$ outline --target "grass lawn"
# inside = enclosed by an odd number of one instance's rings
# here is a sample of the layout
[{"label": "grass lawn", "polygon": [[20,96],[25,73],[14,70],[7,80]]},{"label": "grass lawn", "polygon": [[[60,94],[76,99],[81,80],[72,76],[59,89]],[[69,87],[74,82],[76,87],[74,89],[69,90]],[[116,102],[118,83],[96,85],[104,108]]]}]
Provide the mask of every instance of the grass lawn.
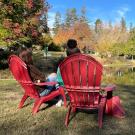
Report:
[{"label": "grass lawn", "polygon": [[[90,113],[78,112],[76,116],[70,121],[68,128],[65,127],[64,123],[65,117],[67,110],[68,109],[63,107],[59,108],[55,107],[55,105],[48,107],[48,104],[43,104],[40,109],[40,110],[37,114],[33,116],[31,112],[33,105],[33,100],[28,99],[25,104],[25,107],[20,110],[17,108],[21,98],[23,94],[23,90],[15,80],[0,80],[0,93],[1,91],[0,98],[0,135],[56,135],[134,135],[135,133],[135,97],[135,76],[131,75],[130,77],[129,73],[127,76],[123,76],[123,78],[115,78],[114,76],[112,80],[110,77],[105,77],[103,78],[103,82],[104,84],[113,83],[117,84],[117,89],[114,93],[114,95],[119,95],[126,112],[126,118],[122,119],[119,119],[104,115],[103,126],[102,130],[98,128],[97,117],[97,113]],[[12,78],[12,76],[10,75],[8,70],[3,70],[5,71],[0,71],[1,76],[3,77],[3,73],[6,77],[3,78]],[[50,69],[49,71],[46,72],[50,72]]]},{"label": "grass lawn", "polygon": [[0,97],[0,135],[8,135],[6,134],[13,135],[24,134],[28,135],[32,134],[33,135],[40,135],[44,134],[51,135],[83,135],[81,134],[88,135],[100,135],[98,134],[105,135],[134,135],[135,133],[134,128],[135,130],[135,115],[134,113],[135,109],[134,104],[135,106],[135,86],[119,85],[116,92],[115,91],[115,95],[120,95],[121,99],[122,99],[122,103],[126,111],[126,118],[122,119],[118,119],[107,116],[104,117],[103,126],[102,130],[98,128],[97,119],[97,114],[91,114],[80,112],[71,120],[68,128],[67,129],[64,125],[64,121],[67,110],[65,107],[57,108],[53,106],[46,108],[47,104],[43,104],[40,109],[41,109],[37,114],[33,116],[31,112],[31,110],[33,106],[33,100],[28,99],[26,103],[26,106],[20,110],[17,107],[23,93],[23,91],[15,80],[5,80],[7,81],[2,80],[1,82],[0,80],[0,88],[1,92]]}]

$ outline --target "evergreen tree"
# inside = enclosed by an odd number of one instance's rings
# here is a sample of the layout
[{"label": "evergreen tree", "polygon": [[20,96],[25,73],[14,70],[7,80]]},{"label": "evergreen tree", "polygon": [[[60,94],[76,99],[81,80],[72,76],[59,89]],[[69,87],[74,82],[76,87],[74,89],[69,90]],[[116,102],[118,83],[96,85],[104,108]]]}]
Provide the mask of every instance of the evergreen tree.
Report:
[{"label": "evergreen tree", "polygon": [[77,20],[78,22],[77,12],[76,14],[76,9],[74,8],[70,9],[67,9],[66,15],[65,24],[67,27],[73,26],[74,25]]},{"label": "evergreen tree", "polygon": [[99,19],[97,19],[95,23],[95,31],[96,33],[100,33],[102,30],[103,25],[101,20]]},{"label": "evergreen tree", "polygon": [[126,31],[126,22],[123,16],[121,19],[121,31],[124,32]]},{"label": "evergreen tree", "polygon": [[66,13],[65,17],[66,15],[65,21],[65,25],[66,27],[70,27],[71,23],[71,16],[70,9],[67,9]]},{"label": "evergreen tree", "polygon": [[39,29],[41,33],[49,33],[50,31],[49,32],[48,21],[48,11],[51,7],[51,5],[46,1],[44,1],[44,7],[48,7],[46,8],[45,8],[44,12],[42,14],[42,18],[40,22],[40,28]]},{"label": "evergreen tree", "polygon": [[81,10],[81,14],[80,21],[85,22],[87,22],[86,11],[86,7],[84,5]]},{"label": "evergreen tree", "polygon": [[41,20],[41,24],[40,28],[42,28],[42,31],[40,32],[45,33],[49,33],[48,22],[48,14],[46,12],[43,16],[43,19]]},{"label": "evergreen tree", "polygon": [[60,29],[61,23],[61,15],[58,11],[55,16],[54,29],[54,34],[57,34],[59,27]]},{"label": "evergreen tree", "polygon": [[71,14],[70,12],[71,16],[71,25],[74,25],[76,21],[78,21],[77,13],[75,8],[73,8],[70,10]]}]

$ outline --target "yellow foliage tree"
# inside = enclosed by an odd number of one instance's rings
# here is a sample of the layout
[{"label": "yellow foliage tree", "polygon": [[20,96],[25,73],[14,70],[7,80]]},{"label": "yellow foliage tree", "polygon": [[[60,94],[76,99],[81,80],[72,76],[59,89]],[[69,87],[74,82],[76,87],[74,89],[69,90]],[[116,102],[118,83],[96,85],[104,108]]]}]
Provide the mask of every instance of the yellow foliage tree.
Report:
[{"label": "yellow foliage tree", "polygon": [[68,39],[76,39],[78,43],[78,47],[81,49],[82,49],[86,46],[90,45],[91,43],[91,39],[92,35],[91,37],[92,34],[88,24],[84,22],[79,21],[77,22],[71,27],[70,28],[64,27],[59,28],[59,29],[57,33],[54,37],[53,40],[56,45],[62,45],[66,43]]}]

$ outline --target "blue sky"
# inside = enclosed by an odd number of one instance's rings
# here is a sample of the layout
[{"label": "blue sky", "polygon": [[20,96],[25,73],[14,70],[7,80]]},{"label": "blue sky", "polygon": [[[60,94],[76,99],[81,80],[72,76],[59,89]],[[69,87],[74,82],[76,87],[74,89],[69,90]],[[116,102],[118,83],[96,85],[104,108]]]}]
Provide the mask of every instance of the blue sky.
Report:
[{"label": "blue sky", "polygon": [[51,28],[53,26],[55,13],[58,11],[61,13],[63,20],[64,18],[65,13],[68,8],[76,8],[79,15],[81,10],[82,6],[85,6],[87,11],[87,17],[91,23],[92,24],[94,24],[95,20],[98,18],[102,19],[106,23],[110,21],[113,23],[117,23],[120,21],[121,17],[124,17],[126,19],[128,27],[131,22],[132,22],[135,27],[135,0],[48,0],[48,1],[52,6],[52,7],[49,11],[49,23],[48,23]]}]

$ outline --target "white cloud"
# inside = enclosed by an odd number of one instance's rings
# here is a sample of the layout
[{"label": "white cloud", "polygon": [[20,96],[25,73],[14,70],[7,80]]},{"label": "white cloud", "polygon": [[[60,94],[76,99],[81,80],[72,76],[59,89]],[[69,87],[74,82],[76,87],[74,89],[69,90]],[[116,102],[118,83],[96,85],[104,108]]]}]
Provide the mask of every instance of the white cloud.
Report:
[{"label": "white cloud", "polygon": [[117,13],[119,17],[125,17],[126,13],[131,10],[130,9],[129,7],[122,7],[115,12]]},{"label": "white cloud", "polygon": [[127,13],[131,10],[128,6],[123,6],[113,12],[115,16],[115,19],[114,19],[116,23],[119,23],[120,20],[123,16],[125,18]]}]

